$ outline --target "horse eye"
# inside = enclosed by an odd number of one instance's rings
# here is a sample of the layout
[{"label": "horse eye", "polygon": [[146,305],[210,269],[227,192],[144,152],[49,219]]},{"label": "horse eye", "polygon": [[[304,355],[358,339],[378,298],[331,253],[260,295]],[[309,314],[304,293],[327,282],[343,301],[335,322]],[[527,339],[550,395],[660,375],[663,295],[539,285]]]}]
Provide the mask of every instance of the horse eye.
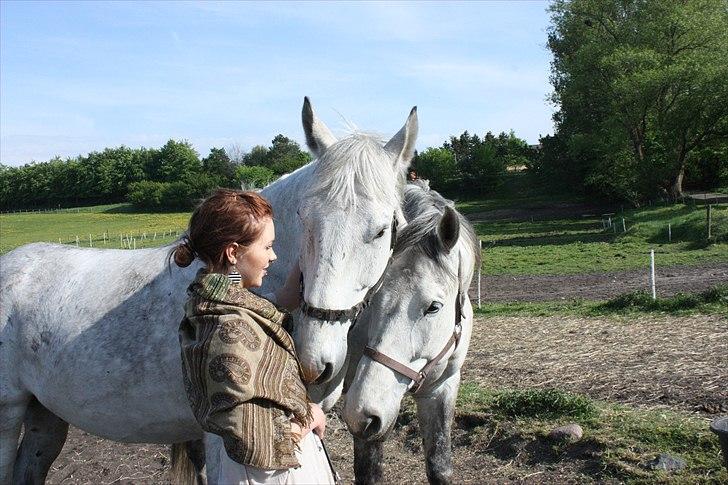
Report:
[{"label": "horse eye", "polygon": [[380,238],[384,235],[386,228],[382,228],[377,234],[374,239],[376,239]]},{"label": "horse eye", "polygon": [[442,307],[442,303],[435,301],[433,301],[430,306],[429,306],[425,312],[425,315],[429,315],[437,313]]}]

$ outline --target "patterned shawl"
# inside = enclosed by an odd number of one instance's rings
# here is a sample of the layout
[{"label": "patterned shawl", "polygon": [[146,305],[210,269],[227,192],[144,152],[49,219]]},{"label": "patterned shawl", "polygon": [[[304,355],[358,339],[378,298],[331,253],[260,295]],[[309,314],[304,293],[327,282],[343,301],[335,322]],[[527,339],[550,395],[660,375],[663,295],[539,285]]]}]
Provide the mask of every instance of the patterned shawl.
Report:
[{"label": "patterned shawl", "polygon": [[204,430],[220,435],[230,458],[242,464],[269,469],[284,469],[300,466],[295,456],[296,438],[291,431],[289,415],[304,426],[311,422],[308,400],[292,339],[282,327],[291,316],[277,309],[273,303],[250,292],[238,284],[232,284],[226,275],[200,272],[188,289],[189,298],[185,306],[185,317],[180,324],[179,337],[182,351],[183,373],[187,395],[196,419]]}]

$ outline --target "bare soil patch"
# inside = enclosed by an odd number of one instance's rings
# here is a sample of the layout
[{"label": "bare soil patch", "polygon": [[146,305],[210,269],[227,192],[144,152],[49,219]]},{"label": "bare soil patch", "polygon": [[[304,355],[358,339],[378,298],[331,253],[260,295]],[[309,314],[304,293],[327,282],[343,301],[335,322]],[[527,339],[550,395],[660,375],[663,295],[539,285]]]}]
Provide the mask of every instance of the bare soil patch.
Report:
[{"label": "bare soil patch", "polygon": [[[728,317],[712,315],[677,317],[669,316],[642,316],[631,319],[558,317],[500,317],[477,320],[468,358],[464,368],[464,380],[493,388],[553,387],[589,395],[594,398],[641,407],[662,407],[709,416],[728,411],[728,359]],[[457,416],[453,436],[456,483],[586,483],[600,481],[594,458],[601,450],[587,439],[564,454],[555,455],[546,442],[520,439],[516,430],[491,429],[487,416],[461,415]],[[83,484],[142,483],[169,483],[168,446],[121,444],[95,437],[73,428],[66,444],[49,475],[49,483]],[[399,421],[385,447],[385,475],[388,483],[426,483],[424,464],[416,420],[405,414]],[[351,440],[342,421],[333,413],[329,421],[327,443],[330,453],[347,484],[353,479]]]},{"label": "bare soil patch", "polygon": [[[623,293],[639,290],[649,291],[649,267],[640,270],[606,273],[561,275],[505,275],[493,276],[483,275],[481,283],[482,291],[481,297],[484,302],[530,301],[543,301],[581,299],[588,300],[604,300],[615,297]],[[665,297],[679,293],[700,292],[718,284],[728,283],[728,263],[717,263],[699,266],[656,267],[656,287],[659,296]],[[477,297],[477,280],[470,287],[470,295],[474,302]]]}]

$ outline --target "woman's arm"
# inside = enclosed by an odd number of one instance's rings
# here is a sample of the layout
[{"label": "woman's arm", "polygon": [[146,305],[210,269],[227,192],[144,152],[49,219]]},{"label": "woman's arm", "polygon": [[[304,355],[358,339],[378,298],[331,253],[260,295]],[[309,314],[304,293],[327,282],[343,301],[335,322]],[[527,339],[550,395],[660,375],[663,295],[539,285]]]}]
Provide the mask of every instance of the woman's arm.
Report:
[{"label": "woman's arm", "polygon": [[300,277],[301,273],[298,262],[296,260],[284,284],[275,294],[275,300],[276,304],[290,311],[298,307],[300,302]]}]

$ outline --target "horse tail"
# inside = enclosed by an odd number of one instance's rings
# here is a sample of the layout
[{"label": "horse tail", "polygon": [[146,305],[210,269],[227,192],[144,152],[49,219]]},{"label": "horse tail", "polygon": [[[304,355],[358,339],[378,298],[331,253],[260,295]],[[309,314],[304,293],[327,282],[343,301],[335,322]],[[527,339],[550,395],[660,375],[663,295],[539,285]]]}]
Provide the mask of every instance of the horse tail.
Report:
[{"label": "horse tail", "polygon": [[198,481],[200,477],[187,451],[187,442],[183,443],[176,443],[172,444],[171,453],[171,470],[170,475],[171,483],[181,485],[198,485]]}]

